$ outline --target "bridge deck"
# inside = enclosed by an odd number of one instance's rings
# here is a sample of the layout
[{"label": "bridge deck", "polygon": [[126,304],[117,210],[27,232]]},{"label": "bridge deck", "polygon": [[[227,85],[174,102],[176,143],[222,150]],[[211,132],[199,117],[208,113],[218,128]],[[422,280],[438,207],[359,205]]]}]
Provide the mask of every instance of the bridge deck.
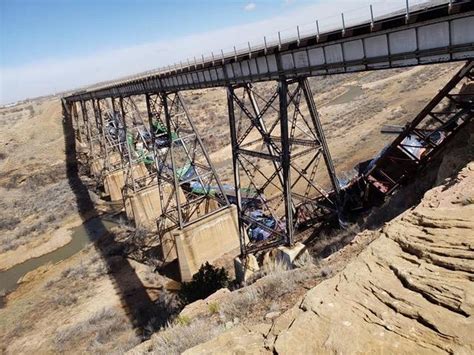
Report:
[{"label": "bridge deck", "polygon": [[221,86],[278,79],[281,75],[290,78],[303,75],[312,76],[411,66],[433,63],[449,62],[474,58],[474,1],[461,1],[454,3],[450,9],[447,3],[426,8],[410,14],[408,24],[404,14],[400,14],[374,22],[369,22],[341,30],[309,37],[246,53],[171,70],[155,73],[78,92],[66,97],[66,101],[74,101],[143,94],[149,92],[165,92]]}]

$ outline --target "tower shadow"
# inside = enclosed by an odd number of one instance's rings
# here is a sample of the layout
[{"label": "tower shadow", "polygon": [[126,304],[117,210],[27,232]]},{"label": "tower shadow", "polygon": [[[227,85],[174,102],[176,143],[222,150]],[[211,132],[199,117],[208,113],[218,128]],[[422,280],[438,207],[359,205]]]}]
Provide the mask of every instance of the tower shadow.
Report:
[{"label": "tower shadow", "polygon": [[[147,338],[155,330],[165,325],[170,317],[166,302],[152,301],[146,289],[130,262],[124,255],[124,245],[118,242],[110,235],[106,233],[104,237],[96,239],[97,231],[105,231],[106,227],[100,218],[96,218],[98,223],[83,223],[88,237],[94,244],[111,272],[109,275],[123,307],[131,323],[140,337]],[[77,156],[75,133],[72,122],[72,118],[63,101],[63,130],[65,141],[66,167],[66,173],[69,185],[74,194],[80,216],[86,222],[91,217],[99,214],[89,194],[88,189],[80,177],[80,165]]]}]

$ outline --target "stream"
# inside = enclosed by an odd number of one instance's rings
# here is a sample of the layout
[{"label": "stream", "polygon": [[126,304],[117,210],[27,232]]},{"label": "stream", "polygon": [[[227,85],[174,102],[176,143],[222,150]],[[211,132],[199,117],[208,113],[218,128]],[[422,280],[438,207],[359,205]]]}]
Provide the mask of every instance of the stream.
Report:
[{"label": "stream", "polygon": [[72,229],[72,240],[67,244],[51,252],[38,257],[30,259],[0,273],[0,291],[8,293],[14,290],[18,285],[17,283],[25,274],[51,262],[53,264],[68,258],[77,253],[93,241],[97,240],[113,227],[118,225],[116,222],[95,217]]},{"label": "stream", "polygon": [[347,86],[347,91],[334,99],[327,104],[328,106],[342,104],[348,103],[355,99],[356,98],[362,95],[364,92],[363,88],[361,86],[349,85],[351,86]]}]

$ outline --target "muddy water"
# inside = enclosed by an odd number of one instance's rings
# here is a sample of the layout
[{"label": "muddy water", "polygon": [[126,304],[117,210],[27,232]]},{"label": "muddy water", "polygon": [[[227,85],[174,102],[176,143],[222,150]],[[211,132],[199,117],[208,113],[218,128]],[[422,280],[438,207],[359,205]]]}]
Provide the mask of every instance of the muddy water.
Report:
[{"label": "muddy water", "polygon": [[117,225],[117,223],[111,221],[98,218],[94,218],[77,227],[72,229],[72,239],[70,243],[49,253],[36,258],[32,258],[5,271],[0,273],[0,291],[11,292],[16,288],[19,279],[29,272],[49,263],[55,263],[68,258],[80,251],[91,242],[105,235],[108,230]]},{"label": "muddy water", "polygon": [[361,86],[347,86],[347,91],[343,94],[337,97],[333,100],[327,104],[328,106],[342,104],[348,103],[360,96],[364,93],[364,91]]}]

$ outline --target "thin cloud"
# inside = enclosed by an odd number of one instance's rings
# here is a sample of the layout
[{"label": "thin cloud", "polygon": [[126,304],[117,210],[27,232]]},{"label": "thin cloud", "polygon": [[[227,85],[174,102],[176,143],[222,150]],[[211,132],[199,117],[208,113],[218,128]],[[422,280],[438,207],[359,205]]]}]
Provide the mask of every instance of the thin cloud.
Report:
[{"label": "thin cloud", "polygon": [[256,4],[254,3],[248,3],[248,4],[244,6],[244,10],[247,11],[251,11],[255,10],[256,6]]},{"label": "thin cloud", "polygon": [[[332,0],[324,0],[317,4],[293,7],[278,16],[264,20],[202,33],[196,33],[164,41],[139,44],[133,46],[102,51],[80,57],[72,57],[68,59],[58,59],[44,60],[29,64],[0,68],[0,103],[4,104],[29,97],[35,97],[73,89],[103,81],[113,80],[125,76],[180,62],[186,63],[186,58],[201,58],[201,53],[208,57],[212,50],[217,57],[222,48],[225,52],[232,52],[234,44],[237,48],[246,48],[248,40],[253,45],[263,43],[263,36],[267,37],[268,42],[277,39],[277,32],[281,31],[283,37],[296,36],[296,25],[300,25],[301,34],[315,33],[314,21],[320,18],[320,27],[339,26],[341,10],[347,11],[346,23],[350,26],[352,18],[368,17],[368,0],[341,0],[336,3]],[[393,0],[386,0],[383,5],[373,6],[378,14],[392,8]],[[242,43],[235,43],[230,39],[238,39]],[[405,1],[400,1],[402,7]]]}]

